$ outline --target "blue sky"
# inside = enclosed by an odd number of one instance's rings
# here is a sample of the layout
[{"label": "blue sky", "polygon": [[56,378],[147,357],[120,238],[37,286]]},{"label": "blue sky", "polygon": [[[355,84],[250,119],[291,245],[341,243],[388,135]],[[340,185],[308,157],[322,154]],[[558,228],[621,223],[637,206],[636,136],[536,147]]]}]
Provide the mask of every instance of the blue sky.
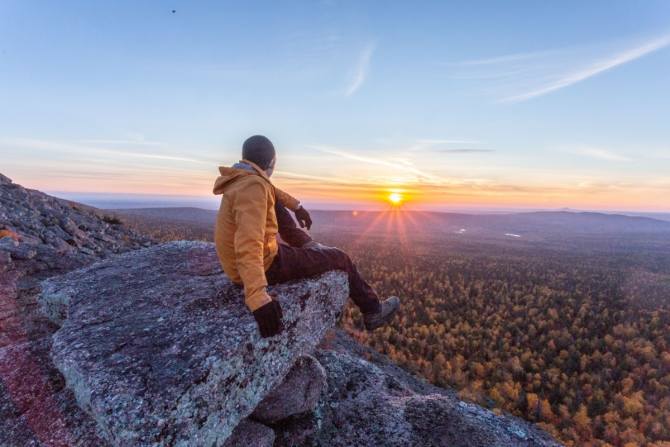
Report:
[{"label": "blue sky", "polygon": [[408,207],[441,209],[472,207],[613,209],[670,212],[670,1],[614,2],[254,2],[40,2],[4,0],[0,4],[0,172],[28,187],[60,193],[160,194],[208,197],[219,166],[237,162],[242,142],[252,134],[265,134],[279,150],[274,182],[312,206],[373,207],[394,191],[402,194]]}]

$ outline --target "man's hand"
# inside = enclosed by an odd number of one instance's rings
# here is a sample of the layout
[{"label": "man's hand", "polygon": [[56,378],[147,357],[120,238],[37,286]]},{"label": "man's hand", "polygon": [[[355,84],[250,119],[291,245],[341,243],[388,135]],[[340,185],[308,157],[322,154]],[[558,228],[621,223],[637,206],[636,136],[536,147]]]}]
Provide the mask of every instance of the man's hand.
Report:
[{"label": "man's hand", "polygon": [[258,325],[262,337],[267,338],[281,333],[284,328],[282,320],[283,316],[281,307],[278,301],[272,299],[272,301],[264,305],[252,312],[253,315]]},{"label": "man's hand", "polygon": [[308,212],[301,206],[295,211],[295,215],[301,228],[307,227],[308,231],[312,225],[312,221],[310,216]]}]

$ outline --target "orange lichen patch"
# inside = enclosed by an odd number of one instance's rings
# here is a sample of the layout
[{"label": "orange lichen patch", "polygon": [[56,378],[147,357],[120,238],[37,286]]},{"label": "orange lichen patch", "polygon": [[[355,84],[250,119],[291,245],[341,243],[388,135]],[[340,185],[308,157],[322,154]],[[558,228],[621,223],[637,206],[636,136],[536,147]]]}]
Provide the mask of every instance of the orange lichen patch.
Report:
[{"label": "orange lichen patch", "polygon": [[0,230],[0,238],[8,237],[12,237],[13,239],[18,240],[19,239],[19,235],[17,233],[10,231],[12,230],[2,229],[4,230]]}]

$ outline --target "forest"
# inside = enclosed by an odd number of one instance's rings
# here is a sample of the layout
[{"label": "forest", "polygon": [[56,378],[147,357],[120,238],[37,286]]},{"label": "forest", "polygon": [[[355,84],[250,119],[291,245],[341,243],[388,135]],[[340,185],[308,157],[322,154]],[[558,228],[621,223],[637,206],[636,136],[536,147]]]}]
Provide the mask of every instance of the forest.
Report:
[{"label": "forest", "polygon": [[[406,370],[434,384],[459,390],[459,397],[499,412],[508,412],[536,423],[568,446],[670,446],[670,239],[664,231],[623,235],[614,233],[571,234],[556,232],[533,243],[501,237],[463,239],[457,232],[424,231],[398,216],[387,221],[381,216],[372,227],[334,224],[332,218],[316,220],[312,235],[320,242],[346,250],[382,298],[394,294],[402,298],[402,308],[390,325],[371,333],[362,332],[362,317],[352,305],[348,305],[339,324],[356,340],[384,354]],[[212,223],[199,222],[190,227],[185,221],[135,217],[126,223],[164,240],[191,238],[211,241]],[[572,243],[567,245],[555,242],[569,237]]]},{"label": "forest", "polygon": [[[636,274],[609,257],[539,256],[531,254],[480,254],[452,252],[447,249],[418,254],[412,247],[402,256],[396,256],[402,249],[396,240],[387,243],[370,241],[351,251],[362,271],[382,296],[397,295],[403,299],[402,311],[390,325],[371,334],[359,332],[361,316],[351,305],[347,308],[341,323],[359,341],[385,354],[405,369],[437,385],[460,390],[459,396],[485,406],[499,408],[536,423],[568,445],[642,445],[670,439],[670,339],[668,306],[649,307],[644,304],[667,301],[670,276],[663,274],[664,287],[644,287],[645,292],[659,293],[642,299],[634,294],[640,287]],[[332,243],[345,247],[345,242],[334,239]]]}]

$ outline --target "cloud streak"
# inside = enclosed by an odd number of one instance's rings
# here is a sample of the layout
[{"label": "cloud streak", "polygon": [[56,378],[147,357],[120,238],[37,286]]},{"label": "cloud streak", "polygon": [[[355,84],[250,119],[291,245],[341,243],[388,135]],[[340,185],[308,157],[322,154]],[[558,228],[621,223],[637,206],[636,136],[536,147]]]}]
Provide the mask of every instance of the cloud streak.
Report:
[{"label": "cloud streak", "polygon": [[588,147],[579,147],[581,148],[570,149],[567,151],[572,153],[602,160],[611,161],[634,161],[633,159],[628,157],[622,156],[606,150],[600,148]]},{"label": "cloud streak", "polygon": [[350,72],[350,82],[346,89],[346,96],[351,96],[363,83],[368,73],[370,61],[375,49],[376,44],[372,42],[369,42],[360,53],[356,67]]},{"label": "cloud streak", "polygon": [[658,50],[670,44],[670,35],[649,41],[642,45],[636,47],[593,62],[593,63],[568,74],[557,81],[553,83],[520,95],[513,96],[503,99],[504,102],[516,102],[523,101],[552,92],[571,85],[627,62],[634,60],[654,51]]},{"label": "cloud streak", "polygon": [[159,146],[163,144],[159,142],[144,141],[142,140],[80,140],[81,143],[90,144],[120,145],[128,145],[151,146]]},{"label": "cloud streak", "polygon": [[442,150],[436,150],[433,152],[446,153],[489,153],[494,152],[494,150],[482,149],[446,149]]},{"label": "cloud streak", "polygon": [[326,153],[329,153],[337,155],[357,161],[391,167],[403,171],[410,172],[422,178],[435,182],[439,181],[439,179],[432,175],[425,173],[414,167],[410,164],[405,162],[398,163],[380,159],[356,155],[333,149],[320,147],[313,147]]},{"label": "cloud streak", "polygon": [[481,91],[498,96],[497,102],[506,103],[517,103],[545,95],[570,86],[626,63],[633,61],[670,45],[670,33],[662,36],[649,39],[645,41],[611,42],[604,44],[509,55],[478,60],[466,61],[456,64],[456,69],[451,78],[462,79],[478,83]]},{"label": "cloud streak", "polygon": [[4,146],[27,149],[42,150],[63,154],[68,153],[82,154],[83,153],[89,154],[96,153],[117,156],[119,161],[124,161],[123,157],[132,157],[176,161],[211,165],[218,166],[218,164],[191,158],[174,156],[167,154],[156,153],[131,152],[110,148],[103,148],[97,147],[98,144],[107,145],[121,145],[119,146],[134,145],[161,146],[161,143],[149,142],[135,142],[123,140],[85,140],[74,142],[24,139],[0,139],[0,146]]}]

